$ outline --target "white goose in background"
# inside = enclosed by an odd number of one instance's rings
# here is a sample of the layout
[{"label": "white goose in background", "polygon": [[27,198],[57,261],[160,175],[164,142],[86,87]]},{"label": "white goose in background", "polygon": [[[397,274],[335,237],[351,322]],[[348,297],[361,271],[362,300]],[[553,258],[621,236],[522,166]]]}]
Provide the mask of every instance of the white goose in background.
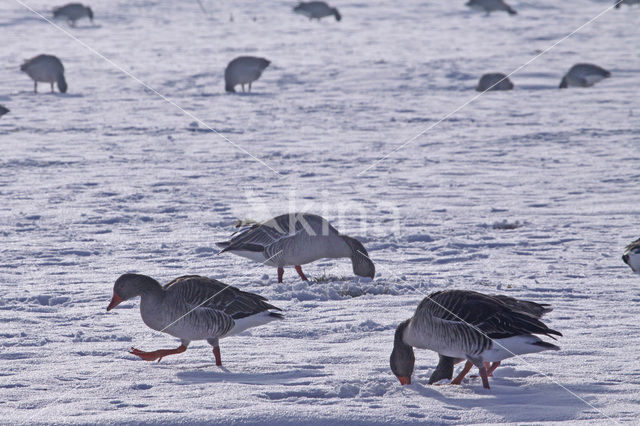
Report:
[{"label": "white goose in background", "polygon": [[87,17],[93,24],[93,18],[94,16],[91,8],[80,3],[70,3],[63,6],[59,7],[53,9],[53,15],[54,19],[65,18],[70,26],[75,26],[76,21],[82,18]]},{"label": "white goose in background", "polygon": [[622,259],[632,270],[635,274],[636,273],[640,274],[640,239],[638,239],[626,246]]},{"label": "white goose in background", "polygon": [[[461,384],[466,375],[471,369],[473,364],[468,360],[461,372],[452,381],[454,365],[465,360],[448,357],[443,355],[439,355],[439,361],[427,384],[432,384],[444,379],[451,380],[451,384],[457,385]],[[510,310],[518,311],[539,319],[545,314],[554,310],[547,304],[540,304],[535,302],[517,299],[506,295],[490,295],[494,298],[508,306]],[[491,363],[484,363],[487,372],[487,376],[491,377],[496,368],[500,365],[500,361]]]},{"label": "white goose in background", "polygon": [[354,238],[341,234],[323,218],[317,215],[304,213],[291,213],[278,216],[261,223],[249,226],[235,233],[229,241],[215,243],[222,249],[219,253],[229,252],[278,268],[278,283],[282,282],[285,266],[294,266],[303,281],[308,281],[300,266],[324,258],[351,258],[354,275],[372,278],[375,276],[375,267],[362,243]]},{"label": "white goose in background", "polygon": [[263,71],[269,66],[270,62],[269,60],[263,58],[250,56],[242,56],[234,59],[228,64],[225,70],[225,90],[228,92],[235,92],[235,86],[239,84],[242,85],[242,91],[245,91],[244,85],[248,83],[248,91],[251,92],[251,86],[253,82],[260,78]]},{"label": "white goose in background", "polygon": [[37,82],[41,81],[51,83],[51,92],[54,93],[54,83],[57,83],[59,91],[62,93],[66,92],[68,87],[64,75],[64,68],[61,61],[55,56],[51,55],[41,54],[24,62],[19,69],[27,74],[34,80],[34,92],[37,93]]},{"label": "white goose in background", "polygon": [[309,18],[309,20],[315,19],[319,20],[324,17],[331,16],[333,15],[337,21],[341,21],[341,16],[337,9],[329,6],[326,2],[320,1],[313,1],[309,2],[301,2],[296,6],[293,9],[294,12],[305,16]]},{"label": "white goose in background", "polygon": [[502,91],[511,90],[514,88],[514,84],[511,81],[505,74],[501,73],[488,73],[483,75],[482,75],[476,87],[476,91],[482,92],[485,91]]},{"label": "white goose in background", "polygon": [[283,319],[282,315],[271,310],[281,310],[267,302],[265,298],[259,295],[243,291],[210,278],[195,275],[178,277],[164,286],[151,277],[138,274],[124,274],[117,279],[114,286],[112,299],[106,310],[109,311],[122,302],[140,295],[140,313],[144,323],[149,327],[181,339],[181,345],[175,349],[163,349],[147,352],[132,348],[129,352],[147,361],[161,360],[165,356],[184,352],[192,340],[205,340],[212,345],[217,366],[222,364],[218,339],[238,334],[251,327],[262,325],[274,320]]},{"label": "white goose in background", "polygon": [[485,11],[487,15],[494,11],[506,11],[511,15],[515,15],[518,13],[508,5],[502,0],[469,0],[465,5],[472,8],[478,10]]},{"label": "white goose in background", "polygon": [[560,350],[557,346],[540,339],[533,334],[556,335],[561,336],[560,332],[550,329],[537,318],[503,302],[498,298],[471,291],[461,290],[449,290],[434,293],[423,299],[417,308],[413,317],[401,323],[396,330],[394,340],[394,347],[390,357],[391,370],[399,379],[401,384],[410,384],[415,362],[413,347],[429,349],[455,360],[465,359],[478,367],[484,388],[489,388],[488,373],[484,362],[499,362],[512,356],[549,350]]},{"label": "white goose in background", "polygon": [[578,87],[590,87],[602,80],[611,76],[610,72],[596,65],[585,63],[581,63],[573,66],[562,79],[559,88]]}]

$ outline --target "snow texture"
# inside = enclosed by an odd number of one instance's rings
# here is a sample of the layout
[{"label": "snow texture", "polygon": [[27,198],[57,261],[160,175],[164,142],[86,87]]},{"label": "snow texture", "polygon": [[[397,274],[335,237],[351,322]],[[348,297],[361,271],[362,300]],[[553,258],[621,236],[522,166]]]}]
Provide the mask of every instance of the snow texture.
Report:
[{"label": "snow texture", "polygon": [[[478,77],[487,72],[511,72],[612,4],[609,0],[509,0],[519,15],[475,13],[460,1],[333,1],[344,18],[310,21],[292,12],[293,1],[202,1],[206,16],[195,1],[91,1],[96,24],[81,19],[75,29],[60,21],[58,25],[192,114],[186,114],[12,0],[0,2],[1,103],[12,111],[0,119],[0,342],[0,412],[4,424],[214,424],[245,424],[578,423],[636,422],[640,414],[639,280],[620,259],[624,246],[638,237],[640,212],[639,7],[633,6],[610,11],[514,75],[515,91],[486,93],[404,147],[400,146],[472,98]],[[554,305],[546,323],[563,333],[559,350],[509,359],[496,372],[487,391],[475,377],[459,386],[425,384],[437,361],[436,353],[418,350],[413,385],[401,387],[388,365],[396,324],[409,317],[426,293],[454,288],[504,294]],[[141,272],[164,282],[183,274],[202,274],[262,295],[283,309],[286,318],[220,341],[224,366],[217,368],[208,343],[195,341],[186,352],[149,364],[127,353],[131,345],[144,350],[178,347],[177,340],[149,329],[140,320],[137,299],[106,312],[114,281],[122,272]],[[276,270],[227,254],[216,256],[215,242],[227,239],[237,218],[265,219],[289,211],[309,211],[326,217],[338,230],[362,240],[378,270],[374,281],[354,277],[348,259],[320,261],[303,267],[313,281],[302,282],[292,268],[286,270],[283,284],[276,284]],[[31,80],[18,69],[23,60],[42,53],[57,55],[65,65],[68,94],[50,94],[46,83],[35,96]],[[225,94],[223,72],[229,60],[242,55],[261,56],[273,61],[248,94]],[[611,71],[612,76],[589,89],[557,89],[561,77],[577,62],[593,62]],[[55,1],[25,0],[28,5],[49,17]],[[234,143],[207,129],[203,121]]]}]

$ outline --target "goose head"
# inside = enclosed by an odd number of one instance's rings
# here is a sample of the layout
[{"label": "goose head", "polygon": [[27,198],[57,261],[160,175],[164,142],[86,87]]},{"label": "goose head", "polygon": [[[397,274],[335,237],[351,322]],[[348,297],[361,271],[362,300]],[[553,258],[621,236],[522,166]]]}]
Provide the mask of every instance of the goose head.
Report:
[{"label": "goose head", "polygon": [[85,7],[87,14],[88,17],[93,24],[93,18],[94,16],[91,8],[89,7]]},{"label": "goose head", "polygon": [[149,291],[150,289],[159,288],[160,284],[152,278],[141,274],[124,274],[115,281],[113,292],[113,296],[111,301],[106,310],[109,311],[124,301],[128,300],[141,295]]},{"label": "goose head", "polygon": [[359,276],[373,278],[375,277],[375,266],[369,256],[367,251],[359,240],[343,235],[342,238],[347,244],[351,250],[351,260],[354,274]]},{"label": "goose head", "polygon": [[337,9],[336,8],[332,8],[331,11],[333,14],[336,20],[337,21],[341,21],[341,16]]},{"label": "goose head", "polygon": [[621,259],[631,268],[634,273],[640,274],[640,239],[639,239],[628,245]]},{"label": "goose head", "polygon": [[415,358],[413,348],[405,343],[404,344],[403,337],[404,332],[410,321],[410,319],[399,324],[395,333],[393,350],[390,357],[390,366],[392,371],[400,381],[401,385],[410,384],[415,362]]}]

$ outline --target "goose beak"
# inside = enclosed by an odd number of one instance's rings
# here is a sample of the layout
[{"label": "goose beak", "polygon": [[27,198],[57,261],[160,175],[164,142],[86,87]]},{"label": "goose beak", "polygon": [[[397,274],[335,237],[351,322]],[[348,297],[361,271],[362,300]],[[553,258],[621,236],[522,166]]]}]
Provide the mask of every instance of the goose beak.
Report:
[{"label": "goose beak", "polygon": [[410,385],[411,383],[411,378],[406,376],[398,376],[399,382],[400,380],[401,385]]},{"label": "goose beak", "polygon": [[118,295],[114,293],[111,301],[106,310],[109,311],[115,307],[122,302],[123,302],[123,299],[118,296]]}]

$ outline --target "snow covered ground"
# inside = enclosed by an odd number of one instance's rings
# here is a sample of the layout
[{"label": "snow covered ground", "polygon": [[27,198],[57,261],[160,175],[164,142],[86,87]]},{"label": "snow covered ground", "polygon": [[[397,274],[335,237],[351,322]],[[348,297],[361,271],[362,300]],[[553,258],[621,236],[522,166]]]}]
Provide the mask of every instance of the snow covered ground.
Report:
[{"label": "snow covered ground", "polygon": [[[636,422],[640,413],[639,279],[619,259],[625,244],[638,237],[640,210],[640,51],[638,47],[639,7],[613,9],[511,77],[516,87],[512,92],[486,94],[378,163],[374,163],[475,96],[474,86],[483,72],[511,72],[605,9],[611,1],[508,1],[520,14],[495,13],[488,17],[464,7],[464,1],[334,1],[344,19],[312,22],[291,12],[291,1],[201,1],[210,14],[205,17],[195,1],[91,1],[96,25],[81,20],[77,28],[61,27],[183,108],[186,114],[12,0],[0,2],[0,102],[12,111],[0,119],[0,408],[3,423],[235,423],[314,424],[551,422],[586,423]],[[546,323],[563,333],[560,350],[505,361],[486,390],[472,377],[459,386],[425,384],[438,359],[434,353],[418,350],[414,385],[401,387],[387,366],[396,324],[409,317],[425,293],[455,288],[507,294],[554,305]],[[137,299],[106,313],[115,279],[124,272],[143,272],[163,282],[187,273],[206,275],[265,296],[285,311],[286,319],[221,341],[224,368],[216,368],[209,344],[195,341],[186,353],[148,364],[126,353],[132,345],[145,350],[178,346],[174,338],[149,330],[140,320]],[[343,232],[362,239],[378,269],[374,282],[353,278],[349,261],[320,261],[304,269],[321,282],[304,283],[288,268],[284,284],[277,284],[275,270],[231,255],[215,256],[214,242],[226,239],[236,218],[264,219],[290,210],[321,213]],[[18,69],[23,60],[41,53],[57,54],[65,64],[69,93],[50,95],[47,83],[34,96],[30,79]],[[273,62],[249,94],[225,95],[222,70],[232,58],[246,54],[266,57]],[[576,62],[592,62],[612,71],[612,77],[589,89],[556,89],[563,74]],[[20,0],[49,17],[52,1]],[[194,117],[221,132],[230,144]]]}]

